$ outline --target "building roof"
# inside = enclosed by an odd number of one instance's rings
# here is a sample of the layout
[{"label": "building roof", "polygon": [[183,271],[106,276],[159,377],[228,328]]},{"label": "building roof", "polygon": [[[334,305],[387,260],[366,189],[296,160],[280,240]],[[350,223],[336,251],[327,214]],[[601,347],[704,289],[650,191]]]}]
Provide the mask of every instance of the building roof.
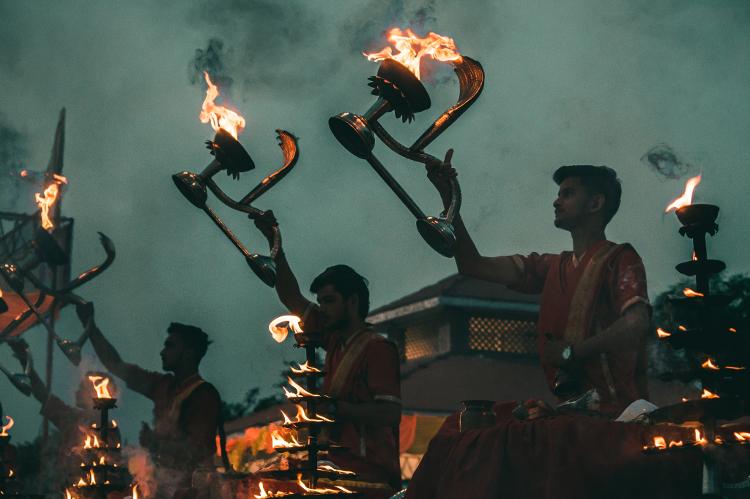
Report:
[{"label": "building roof", "polygon": [[464,276],[457,274],[453,274],[435,283],[380,307],[370,312],[369,321],[375,324],[439,306],[449,306],[473,308],[494,309],[508,311],[537,313],[540,297],[536,295],[528,295],[511,290],[500,284]]}]

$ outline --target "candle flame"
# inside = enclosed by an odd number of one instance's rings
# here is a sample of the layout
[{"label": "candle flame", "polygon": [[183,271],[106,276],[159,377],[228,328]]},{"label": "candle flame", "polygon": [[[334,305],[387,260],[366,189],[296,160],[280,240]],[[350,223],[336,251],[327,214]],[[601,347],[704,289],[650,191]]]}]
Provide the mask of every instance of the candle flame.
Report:
[{"label": "candle flame", "polygon": [[9,416],[5,416],[7,422],[4,426],[3,424],[1,431],[0,429],[0,435],[5,436],[9,435],[8,434],[7,432],[13,427],[15,423],[13,418]]},{"label": "candle flame", "polygon": [[286,339],[290,329],[296,334],[299,334],[303,332],[301,325],[301,319],[294,315],[283,315],[276,318],[270,322],[268,328],[273,338],[276,342],[281,343]]},{"label": "candle flame", "polygon": [[696,428],[694,431],[695,439],[695,443],[697,444],[704,445],[708,442],[707,441],[702,435],[700,430]]},{"label": "candle flame", "polygon": [[720,370],[719,366],[715,364],[711,358],[707,358],[701,365],[702,369],[713,370]]},{"label": "candle flame", "polygon": [[393,55],[393,47],[386,47],[379,52],[362,54],[370,61],[380,61],[391,58],[405,66],[420,80],[420,64],[422,57],[428,56],[435,60],[443,62],[460,62],[462,58],[452,38],[431,32],[425,37],[419,37],[410,29],[403,31],[398,28],[393,28],[388,33],[387,38],[399,53]]},{"label": "candle flame", "polygon": [[697,176],[689,179],[686,184],[685,189],[682,195],[674,200],[669,204],[665,210],[666,213],[672,210],[676,210],[685,206],[692,204],[693,193],[696,187],[701,181],[701,175]]},{"label": "candle flame", "polygon": [[671,336],[671,333],[661,328],[657,328],[657,334],[659,338],[666,338]]},{"label": "candle flame", "polygon": [[731,328],[728,328],[728,331],[732,333],[736,333],[737,331],[737,329],[733,327],[729,327]]},{"label": "candle flame", "polygon": [[701,393],[701,398],[706,399],[716,399],[720,398],[720,396],[704,388],[702,394]]},{"label": "candle flame", "polygon": [[225,107],[215,104],[215,100],[220,94],[217,86],[213,84],[207,72],[204,71],[204,75],[207,85],[206,96],[203,103],[199,118],[202,123],[210,123],[213,129],[218,132],[220,128],[223,129],[237,139],[239,134],[244,128],[246,123],[244,118],[236,112]]},{"label": "candle flame", "polygon": [[683,291],[684,296],[689,297],[704,297],[704,294],[696,291],[690,288],[685,288]]}]

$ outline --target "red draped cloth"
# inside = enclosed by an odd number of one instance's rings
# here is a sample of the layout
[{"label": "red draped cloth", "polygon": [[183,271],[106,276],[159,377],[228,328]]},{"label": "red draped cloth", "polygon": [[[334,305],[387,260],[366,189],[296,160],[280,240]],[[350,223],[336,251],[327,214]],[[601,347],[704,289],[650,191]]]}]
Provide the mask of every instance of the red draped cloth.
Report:
[{"label": "red draped cloth", "polygon": [[558,416],[530,421],[515,420],[510,413],[515,403],[496,404],[497,424],[490,428],[459,433],[457,413],[449,417],[432,441],[409,485],[406,499],[491,499],[692,499],[701,497],[702,458],[700,449],[686,449],[675,452],[643,453],[643,447],[652,435],[649,427],[633,423],[619,423],[604,419],[581,416]]}]

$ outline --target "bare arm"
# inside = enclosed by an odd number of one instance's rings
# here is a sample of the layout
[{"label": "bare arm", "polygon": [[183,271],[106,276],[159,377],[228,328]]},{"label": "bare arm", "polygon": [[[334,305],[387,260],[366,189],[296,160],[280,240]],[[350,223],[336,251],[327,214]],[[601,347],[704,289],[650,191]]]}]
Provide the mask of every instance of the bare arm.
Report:
[{"label": "bare arm", "polygon": [[341,418],[367,424],[373,426],[382,426],[391,427],[399,424],[401,415],[401,405],[393,402],[380,401],[357,403],[342,401],[338,401],[337,416]]},{"label": "bare arm", "polygon": [[586,359],[602,353],[632,349],[636,349],[648,333],[650,322],[648,305],[639,303],[628,308],[611,326],[577,345],[574,350],[576,359]]},{"label": "bare arm", "polygon": [[[33,367],[29,373],[31,384],[32,393],[37,400],[42,403],[46,402],[49,396],[49,392],[44,382],[40,377],[35,369]],[[28,343],[23,339],[16,340],[7,342],[13,351],[15,356],[21,363],[22,367],[26,368]]]},{"label": "bare arm", "polygon": [[[510,256],[487,257],[481,255],[466,228],[461,217],[458,213],[453,222],[457,242],[456,246],[455,257],[457,268],[460,274],[467,276],[508,285],[517,284],[522,274]],[[450,203],[451,194],[450,187],[450,179],[458,176],[451,164],[452,149],[446,153],[445,159],[441,162],[430,163],[426,165],[428,177],[439,192],[445,208],[447,209]]]},{"label": "bare arm", "polygon": [[[301,317],[307,309],[310,303],[302,294],[297,280],[291,269],[284,253],[282,247],[275,258],[277,275],[275,289],[280,300],[289,311]],[[255,219],[255,225],[266,237],[269,242],[269,246],[273,246],[273,227],[278,225],[277,221],[272,211],[267,210],[262,218]]]}]

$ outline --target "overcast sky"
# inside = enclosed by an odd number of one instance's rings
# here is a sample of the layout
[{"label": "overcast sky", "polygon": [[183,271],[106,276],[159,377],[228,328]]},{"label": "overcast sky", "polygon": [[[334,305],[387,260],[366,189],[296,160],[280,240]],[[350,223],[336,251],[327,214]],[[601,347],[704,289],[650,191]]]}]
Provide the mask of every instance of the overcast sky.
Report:
[{"label": "overcast sky", "polygon": [[[373,306],[382,305],[455,272],[453,263],[430,249],[418,236],[411,216],[369,166],[340,147],[328,130],[327,117],[342,111],[364,112],[372,101],[365,80],[378,69],[359,52],[384,47],[383,30],[395,26],[453,36],[461,52],[481,61],[486,71],[486,89],[476,104],[428,150],[438,156],[453,146],[464,196],[462,213],[482,252],[491,255],[570,249],[570,237],[552,226],[555,186],[549,176],[560,164],[608,164],[621,174],[624,192],[622,206],[607,232],[610,240],[631,242],[644,259],[652,298],[679,277],[672,267],[689,256],[690,242],[679,237],[675,217],[661,214],[667,203],[680,194],[686,177],[703,172],[696,200],[721,205],[721,231],[710,243],[710,255],[727,260],[729,272],[750,271],[745,197],[750,183],[748,144],[750,127],[750,5],[747,1],[621,0],[422,2],[273,0],[130,2],[0,1],[0,153],[2,176],[19,161],[30,170],[46,167],[59,108],[67,107],[65,216],[75,217],[74,274],[103,259],[95,231],[105,232],[117,245],[117,260],[108,272],[79,291],[96,304],[98,323],[126,359],[158,370],[158,353],[169,321],[191,322],[207,330],[214,340],[201,371],[229,401],[239,400],[248,388],[259,386],[269,395],[284,361],[301,358],[290,344],[276,345],[266,331],[267,322],[284,311],[272,291],[255,278],[238,253],[203,213],[191,206],[172,185],[172,172],[203,169],[210,159],[202,143],[214,133],[197,119],[205,88],[195,76],[202,67],[213,70],[231,104],[248,119],[241,139],[259,167],[235,182],[221,174],[219,184],[234,195],[244,194],[281,161],[273,130],[280,127],[300,136],[301,158],[295,170],[256,205],[274,210],[281,223],[286,251],[304,289],[324,267],[343,261],[370,278]],[[456,98],[458,87],[450,72],[431,66],[425,71],[434,106],[405,126],[389,114],[381,123],[409,144]],[[438,214],[440,206],[420,167],[377,146],[379,156],[428,214]],[[0,397],[7,413],[17,418],[14,441],[30,440],[41,428],[37,404],[0,379]],[[142,420],[151,420],[149,401],[125,391],[116,413],[126,436],[133,440]],[[261,235],[240,215],[213,204],[250,249],[266,251]],[[69,401],[80,373],[57,354],[54,391]],[[33,210],[31,194],[3,181],[2,209]],[[68,309],[61,320],[60,333],[71,338],[80,334],[74,312]],[[45,332],[37,327],[26,334],[41,367]],[[669,153],[657,168],[642,157],[656,145]],[[0,364],[14,365],[6,347],[0,347]],[[96,365],[92,357],[81,369]]]}]

